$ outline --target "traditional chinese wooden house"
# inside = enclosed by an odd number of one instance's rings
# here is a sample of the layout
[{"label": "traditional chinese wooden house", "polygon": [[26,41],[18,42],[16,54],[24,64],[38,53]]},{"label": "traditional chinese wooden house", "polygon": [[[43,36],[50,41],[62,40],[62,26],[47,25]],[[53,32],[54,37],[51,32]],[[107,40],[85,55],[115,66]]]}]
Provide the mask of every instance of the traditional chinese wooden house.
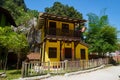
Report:
[{"label": "traditional chinese wooden house", "polygon": [[61,16],[45,13],[40,13],[39,16],[38,28],[41,30],[41,42],[40,46],[41,60],[43,62],[51,61],[49,62],[59,61],[70,60],[74,61],[72,60],[79,60],[83,59],[84,60],[88,60],[88,46],[81,38],[81,33],[84,31],[76,30],[76,24],[80,25],[85,23],[86,21],[87,20],[75,19],[77,18],[72,18]]}]

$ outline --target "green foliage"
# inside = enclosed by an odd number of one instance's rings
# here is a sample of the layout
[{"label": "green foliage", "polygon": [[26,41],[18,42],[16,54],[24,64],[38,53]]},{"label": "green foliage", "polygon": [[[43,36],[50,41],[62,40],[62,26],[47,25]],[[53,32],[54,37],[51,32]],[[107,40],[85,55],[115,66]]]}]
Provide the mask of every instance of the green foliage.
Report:
[{"label": "green foliage", "polygon": [[[10,80],[17,79],[21,77],[21,70],[8,70],[6,71],[7,77],[3,78],[0,78],[0,80]],[[1,69],[0,72],[3,72]]]},{"label": "green foliage", "polygon": [[59,2],[55,2],[52,7],[49,7],[45,8],[45,12],[52,14],[60,15],[64,16],[68,16],[72,18],[77,18],[82,19],[82,14],[75,9],[74,8],[74,7],[62,4]]},{"label": "green foliage", "polygon": [[100,17],[92,13],[91,13],[87,15],[89,16],[88,17],[89,23],[88,30],[86,34],[86,42],[90,45],[89,50],[91,52],[96,52],[100,54],[98,55],[103,55],[107,52],[111,52],[116,50],[117,48],[117,31],[115,27],[109,25],[108,21],[108,17],[109,16],[105,15],[100,16]]},{"label": "green foliage", "polygon": [[22,34],[19,34],[15,32],[14,33],[11,27],[0,27],[0,44],[2,49],[4,46],[6,54],[4,54],[6,57],[7,58],[3,60],[6,62],[5,67],[6,68],[7,61],[8,51],[10,50],[14,50],[15,53],[19,55],[20,55],[21,50],[27,47],[28,47],[28,43],[26,38],[24,34],[20,33]]},{"label": "green foliage", "polygon": [[25,4],[24,1],[25,0],[3,0],[5,1],[2,0],[2,2],[0,1],[1,2],[0,5],[2,7],[3,7],[9,11],[10,11],[10,12],[12,15],[17,25],[23,24],[27,21],[34,17],[37,17],[38,15],[38,11],[34,10],[27,9]]},{"label": "green foliage", "polygon": [[117,63],[111,56],[109,59],[109,64],[116,65],[120,64],[118,63]]},{"label": "green foliage", "polygon": [[[9,11],[10,11],[10,12],[14,18],[16,20],[21,14],[21,10],[25,11],[24,10],[24,6],[22,5],[19,6],[16,2],[16,0],[5,0],[3,5],[0,5],[3,7]],[[19,0],[19,1],[20,1],[21,0]],[[23,1],[24,0],[22,0],[22,1]],[[22,4],[22,3],[21,2],[21,4]]]},{"label": "green foliage", "polygon": [[23,47],[27,46],[27,40],[25,36],[26,35],[16,33],[14,32],[13,31],[10,27],[6,27],[4,28],[0,27],[0,44],[8,49],[12,49],[16,50],[16,48],[25,48]]},{"label": "green foliage", "polygon": [[27,12],[25,12],[21,10],[21,17],[20,15],[16,21],[16,23],[20,25],[21,24],[27,24],[27,20],[28,21],[34,17],[38,17],[38,12],[35,10],[27,10]]},{"label": "green foliage", "polygon": [[1,0],[0,2],[0,6],[4,4],[4,0]]}]

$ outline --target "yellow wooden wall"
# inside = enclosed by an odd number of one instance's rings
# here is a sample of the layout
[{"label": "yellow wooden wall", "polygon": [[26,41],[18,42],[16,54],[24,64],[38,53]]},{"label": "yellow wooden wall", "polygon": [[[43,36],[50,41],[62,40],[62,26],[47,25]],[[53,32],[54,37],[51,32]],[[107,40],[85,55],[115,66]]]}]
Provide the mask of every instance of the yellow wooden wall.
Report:
[{"label": "yellow wooden wall", "polygon": [[81,54],[80,56],[81,52],[80,54],[80,49],[85,49],[85,52],[86,60],[88,60],[88,47],[85,46],[79,43],[76,47],[76,59],[81,59]]},{"label": "yellow wooden wall", "polygon": [[[51,62],[56,61],[60,61],[60,41],[54,42],[49,42],[49,40],[46,40],[45,55],[45,62],[49,61],[53,61]],[[57,58],[50,58],[48,57],[49,53],[49,47],[56,47],[57,49]]]}]

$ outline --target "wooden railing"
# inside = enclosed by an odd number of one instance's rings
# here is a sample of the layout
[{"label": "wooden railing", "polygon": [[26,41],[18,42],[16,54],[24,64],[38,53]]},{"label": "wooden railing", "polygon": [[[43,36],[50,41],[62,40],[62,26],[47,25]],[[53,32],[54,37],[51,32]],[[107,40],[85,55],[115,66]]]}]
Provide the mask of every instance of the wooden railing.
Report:
[{"label": "wooden railing", "polygon": [[72,30],[68,30],[60,29],[56,28],[58,29],[54,28],[50,28],[45,31],[46,33],[46,35],[50,35],[63,36],[75,37],[79,37],[80,38],[82,33],[81,32],[77,30],[78,31]]},{"label": "wooden railing", "polygon": [[50,74],[62,74],[70,72],[84,70],[93,68],[98,67],[102,65],[108,64],[108,59],[106,58],[102,59],[98,59],[88,60],[72,61],[69,61],[65,60],[67,61],[53,62],[28,62],[30,63],[24,62],[22,64],[22,77],[35,76],[47,74],[49,73]]}]

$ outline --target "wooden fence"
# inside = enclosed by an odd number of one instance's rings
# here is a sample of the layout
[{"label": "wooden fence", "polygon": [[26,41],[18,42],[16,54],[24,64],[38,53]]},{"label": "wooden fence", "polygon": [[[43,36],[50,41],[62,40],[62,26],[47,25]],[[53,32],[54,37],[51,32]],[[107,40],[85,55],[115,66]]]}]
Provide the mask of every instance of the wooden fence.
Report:
[{"label": "wooden fence", "polygon": [[120,55],[116,55],[118,56],[113,56],[113,58],[116,62],[120,62]]},{"label": "wooden fence", "polygon": [[68,60],[57,62],[28,62],[30,63],[24,62],[22,64],[22,77],[39,76],[37,75],[41,76],[39,75],[49,74],[47,73],[52,74],[62,74],[70,72],[83,70],[88,69],[89,69],[101,66],[101,65],[108,64],[108,59],[106,58],[103,59],[99,59],[89,60],[72,61],[66,61]]}]

